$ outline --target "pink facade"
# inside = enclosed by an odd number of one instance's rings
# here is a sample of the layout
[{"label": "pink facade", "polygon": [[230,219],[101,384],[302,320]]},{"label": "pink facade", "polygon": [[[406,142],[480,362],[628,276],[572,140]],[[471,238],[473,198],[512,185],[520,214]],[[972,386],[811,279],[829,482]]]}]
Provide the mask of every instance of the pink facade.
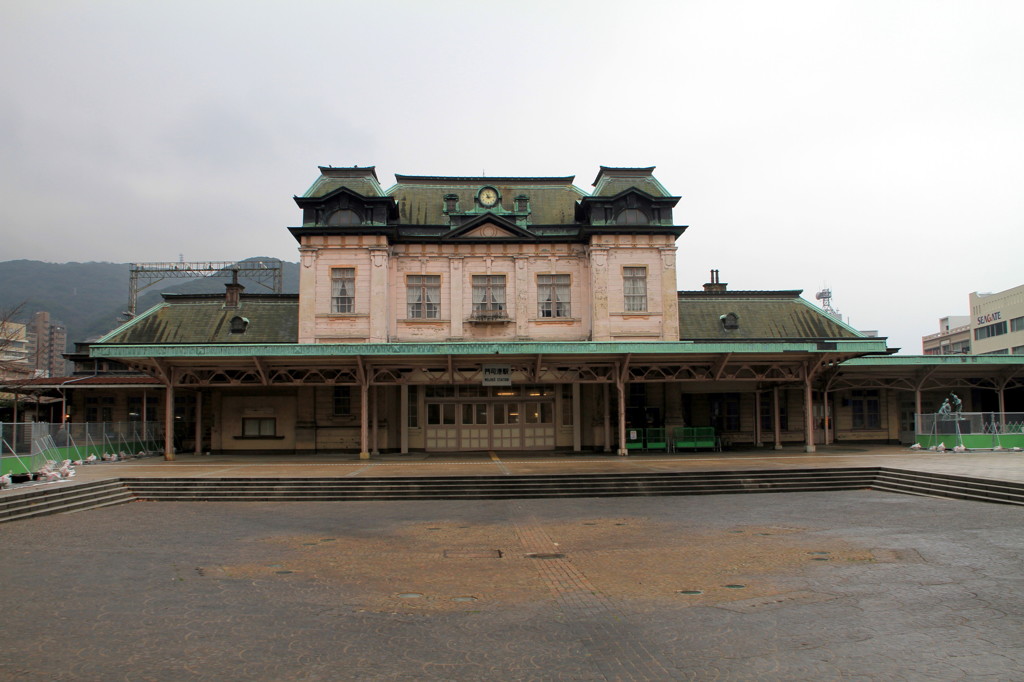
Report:
[{"label": "pink facade", "polygon": [[[591,245],[490,243],[402,244],[389,247],[380,236],[313,236],[303,238],[300,281],[300,343],[482,341],[678,340],[674,238],[666,235],[611,235],[592,239]],[[489,277],[498,310],[489,318],[474,299],[474,284]],[[333,294],[334,280],[351,272],[351,303],[341,304]],[[639,292],[627,303],[624,289],[629,279]],[[482,229],[500,233],[500,226],[485,225]]]}]

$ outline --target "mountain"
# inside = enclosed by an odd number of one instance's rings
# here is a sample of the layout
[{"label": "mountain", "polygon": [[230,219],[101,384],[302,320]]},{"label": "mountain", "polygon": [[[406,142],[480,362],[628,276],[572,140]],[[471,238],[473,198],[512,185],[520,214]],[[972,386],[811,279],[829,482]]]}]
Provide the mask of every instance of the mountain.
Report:
[{"label": "mountain", "polygon": [[[70,343],[98,338],[118,325],[124,311],[128,309],[130,272],[128,263],[91,262],[51,263],[28,260],[0,261],[0,312],[22,304],[21,312],[13,321],[25,322],[37,311],[48,311],[52,320],[65,324]],[[190,279],[163,279],[138,295],[137,312],[141,313],[160,301],[160,293],[223,293],[225,283],[231,280],[223,275]],[[298,263],[283,262],[283,293],[298,293]],[[268,290],[264,285],[239,277],[249,294]],[[274,260],[257,256],[244,261]]]}]

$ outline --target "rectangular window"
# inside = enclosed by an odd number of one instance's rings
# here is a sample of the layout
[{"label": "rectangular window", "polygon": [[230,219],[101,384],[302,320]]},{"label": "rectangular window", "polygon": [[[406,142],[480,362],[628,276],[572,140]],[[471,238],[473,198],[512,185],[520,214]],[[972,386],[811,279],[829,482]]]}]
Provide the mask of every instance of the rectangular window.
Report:
[{"label": "rectangular window", "polygon": [[647,268],[642,266],[623,268],[624,288],[624,304],[626,312],[647,312]]},{"label": "rectangular window", "polygon": [[505,285],[505,275],[473,275],[472,280],[473,312],[474,316],[490,317],[504,317],[506,308]]},{"label": "rectangular window", "polygon": [[331,302],[331,313],[355,313],[354,298],[355,268],[332,268],[331,273],[331,283],[332,287]]},{"label": "rectangular window", "polygon": [[981,340],[1005,334],[1007,333],[1007,322],[1004,321],[992,324],[981,327],[975,329],[974,336],[975,340]]},{"label": "rectangular window", "polygon": [[339,386],[334,388],[333,393],[333,415],[337,417],[340,416],[352,416],[351,386]]},{"label": "rectangular window", "polygon": [[411,319],[439,319],[440,305],[440,291],[441,277],[437,275],[408,275],[407,280],[407,317]]},{"label": "rectangular window", "polygon": [[724,393],[713,395],[710,402],[712,424],[718,433],[727,432],[735,432],[741,430],[740,409],[740,397],[738,393]]},{"label": "rectangular window", "polygon": [[1012,348],[1012,354],[1017,355],[1024,355],[1024,345],[1020,346],[1016,346]]},{"label": "rectangular window", "polygon": [[1010,319],[1010,331],[1015,332],[1024,330],[1024,316]]},{"label": "rectangular window", "polygon": [[[774,417],[773,413],[774,399],[771,394],[762,396],[760,417],[761,421],[761,431],[767,433],[774,433]],[[780,431],[788,431],[788,409],[786,400],[787,396],[786,392],[780,391],[779,400],[779,415]]]},{"label": "rectangular window", "polygon": [[271,437],[276,436],[276,418],[242,418],[242,437]]},{"label": "rectangular window", "polygon": [[570,318],[570,275],[537,275],[538,316],[542,318]]},{"label": "rectangular window", "polygon": [[879,391],[875,390],[852,390],[851,395],[851,401],[852,425],[854,429],[881,429]]},{"label": "rectangular window", "polygon": [[408,387],[408,412],[407,416],[408,420],[408,426],[411,428],[418,428],[418,415],[417,388],[414,384]]}]

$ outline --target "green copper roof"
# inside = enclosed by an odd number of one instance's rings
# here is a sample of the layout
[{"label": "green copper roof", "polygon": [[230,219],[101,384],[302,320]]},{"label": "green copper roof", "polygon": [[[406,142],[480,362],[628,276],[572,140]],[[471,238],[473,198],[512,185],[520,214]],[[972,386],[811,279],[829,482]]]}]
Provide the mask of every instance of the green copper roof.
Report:
[{"label": "green copper roof", "polygon": [[825,343],[810,342],[718,343],[669,342],[560,342],[448,343],[282,344],[188,344],[110,345],[110,341],[93,345],[90,350],[91,356],[114,358],[172,357],[244,357],[248,356],[289,357],[391,356],[510,355],[684,355],[734,353],[757,354],[806,353],[880,353],[886,350],[884,339],[854,339]]},{"label": "green copper roof", "polygon": [[895,355],[880,357],[866,357],[852,359],[844,362],[844,366],[868,367],[928,366],[951,367],[978,365],[997,365],[1010,366],[1015,365],[1024,366],[1024,357],[1011,355],[961,355]]},{"label": "green copper roof", "polygon": [[[297,343],[298,295],[243,294],[239,306],[232,308],[225,307],[224,295],[202,295],[171,297],[100,339],[97,344],[224,344]],[[244,332],[232,333],[232,320],[237,317],[243,318]]]},{"label": "green copper roof", "polygon": [[[679,293],[678,304],[681,339],[733,341],[763,339],[846,339],[865,338],[864,335],[802,299],[799,291],[758,292],[735,291],[715,292],[688,291]],[[736,328],[727,328],[724,318],[731,313],[735,315]]]},{"label": "green copper roof", "polygon": [[383,197],[384,193],[379,183],[373,166],[365,167],[354,166],[338,168],[330,167],[320,167],[321,175],[302,196],[307,197],[323,197],[341,187],[345,187],[361,195],[369,197]]},{"label": "green copper roof", "polygon": [[598,174],[593,184],[595,188],[591,196],[610,197],[631,188],[635,188],[655,197],[668,197],[672,196],[658,180],[653,176],[654,166],[639,168],[621,168],[601,166]]},{"label": "green copper roof", "polygon": [[575,220],[576,202],[587,194],[574,186],[572,176],[552,178],[476,177],[433,177],[396,175],[398,182],[385,192],[396,200],[402,224],[441,225],[449,223],[444,210],[444,196],[451,194],[457,195],[459,212],[474,211],[478,191],[484,186],[495,187],[500,197],[499,207],[505,211],[513,210],[515,197],[524,195],[528,197],[530,211],[529,220],[530,224],[572,224]]}]

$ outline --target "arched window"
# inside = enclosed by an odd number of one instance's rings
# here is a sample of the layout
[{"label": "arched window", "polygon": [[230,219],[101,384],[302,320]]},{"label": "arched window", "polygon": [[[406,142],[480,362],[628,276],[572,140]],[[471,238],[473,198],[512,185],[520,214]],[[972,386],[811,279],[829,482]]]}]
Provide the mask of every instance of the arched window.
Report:
[{"label": "arched window", "polygon": [[230,333],[235,334],[245,333],[249,324],[249,320],[246,317],[236,316],[230,320]]},{"label": "arched window", "polygon": [[650,221],[647,215],[639,209],[629,208],[621,211],[616,218],[616,224],[623,225],[649,224]]},{"label": "arched window", "polygon": [[362,221],[359,214],[352,210],[346,209],[342,209],[336,211],[331,214],[328,220],[328,226],[360,225]]}]

